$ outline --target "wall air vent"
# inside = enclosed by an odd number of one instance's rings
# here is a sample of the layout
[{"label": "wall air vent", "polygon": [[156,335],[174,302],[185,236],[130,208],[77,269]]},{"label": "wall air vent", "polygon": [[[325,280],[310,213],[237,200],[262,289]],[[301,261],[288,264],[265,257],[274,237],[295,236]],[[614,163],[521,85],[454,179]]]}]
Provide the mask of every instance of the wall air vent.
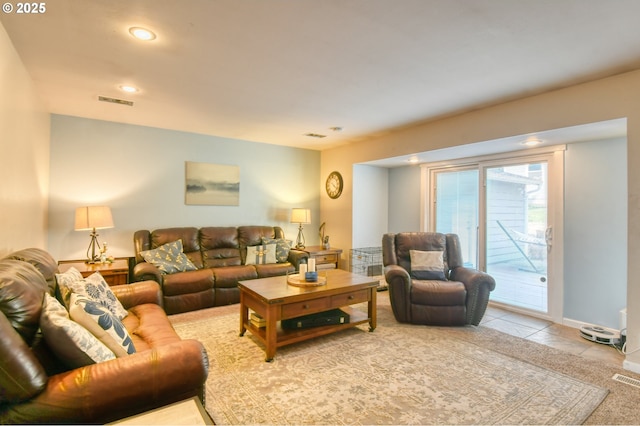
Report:
[{"label": "wall air vent", "polygon": [[98,96],[98,101],[113,103],[122,105],[133,106],[133,102],[125,100],[113,98],[102,96]]},{"label": "wall air vent", "polygon": [[317,138],[323,138],[327,136],[325,135],[313,133],[306,133],[305,136]]}]

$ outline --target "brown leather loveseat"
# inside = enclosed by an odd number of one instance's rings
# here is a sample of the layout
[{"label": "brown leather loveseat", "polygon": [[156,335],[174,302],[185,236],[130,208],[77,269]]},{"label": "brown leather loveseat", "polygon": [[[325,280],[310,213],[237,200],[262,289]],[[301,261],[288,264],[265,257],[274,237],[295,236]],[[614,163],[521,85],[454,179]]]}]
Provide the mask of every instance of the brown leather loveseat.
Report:
[{"label": "brown leather loveseat", "polygon": [[[133,281],[146,280],[153,280],[159,283],[162,289],[164,309],[168,314],[172,314],[218,306],[239,303],[238,281],[282,275],[296,271],[301,260],[309,258],[305,251],[286,248],[284,257],[275,263],[251,264],[247,260],[247,248],[273,242],[285,243],[284,231],[279,227],[265,226],[242,226],[238,227],[181,227],[152,230],[137,230],[134,235],[135,265],[133,272]],[[196,268],[193,270],[164,274],[154,265],[145,261],[142,252],[152,250],[179,240],[182,242],[183,252]]]},{"label": "brown leather loveseat", "polygon": [[[97,362],[93,361],[72,367],[72,357],[60,357],[61,353],[69,353],[71,340],[61,334],[78,325],[67,319],[60,322],[47,322],[54,316],[66,310],[59,302],[60,291],[55,275],[58,271],[56,262],[46,251],[32,248],[15,252],[0,261],[0,424],[67,423],[105,423],[195,396],[202,400],[204,385],[208,371],[208,362],[205,348],[197,340],[183,340],[177,335],[160,305],[162,301],[158,285],[152,281],[109,287],[127,312],[122,321],[135,347],[135,353]],[[77,350],[74,355],[85,358],[87,354]],[[51,305],[59,310],[54,315],[50,309]],[[74,339],[74,344],[83,339]]]}]

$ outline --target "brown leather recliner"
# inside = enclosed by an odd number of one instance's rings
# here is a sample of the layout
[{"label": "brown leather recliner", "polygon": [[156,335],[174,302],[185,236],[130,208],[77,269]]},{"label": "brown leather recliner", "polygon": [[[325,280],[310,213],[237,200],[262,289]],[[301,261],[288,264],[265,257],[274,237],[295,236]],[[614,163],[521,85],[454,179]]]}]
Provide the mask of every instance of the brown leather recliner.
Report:
[{"label": "brown leather recliner", "polygon": [[[410,233],[384,234],[382,241],[385,278],[388,284],[390,301],[394,315],[397,321],[406,323],[449,326],[478,325],[484,315],[488,302],[490,293],[495,287],[495,281],[489,274],[463,266],[458,235],[427,232]],[[416,263],[420,253],[414,253],[414,262],[412,271],[412,250],[420,252],[442,252],[442,271],[434,271]]]},{"label": "brown leather recliner", "polygon": [[207,353],[201,343],[195,340],[183,340],[176,334],[160,304],[162,300],[158,284],[152,281],[110,287],[129,314],[122,321],[136,347],[136,353],[106,361],[75,368],[68,366],[68,360],[59,358],[40,328],[40,319],[46,292],[52,297],[56,292],[57,263],[46,251],[32,248],[15,252],[0,261],[0,424],[78,423],[83,424],[109,422],[195,396],[203,400],[204,384],[208,371]]}]

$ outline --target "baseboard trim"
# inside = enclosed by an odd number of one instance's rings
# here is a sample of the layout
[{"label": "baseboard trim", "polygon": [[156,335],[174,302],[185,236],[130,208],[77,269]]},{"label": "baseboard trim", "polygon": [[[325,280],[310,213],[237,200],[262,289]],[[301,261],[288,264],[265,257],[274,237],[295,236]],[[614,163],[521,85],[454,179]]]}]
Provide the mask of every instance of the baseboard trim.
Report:
[{"label": "baseboard trim", "polygon": [[594,327],[594,326],[603,328],[603,329],[613,333],[619,337],[620,330],[615,329],[595,324],[587,323],[588,322],[574,320],[567,318],[563,318],[562,326],[563,325],[573,328],[579,329],[583,326],[589,326]]},{"label": "baseboard trim", "polygon": [[623,362],[623,369],[637,373],[640,373],[640,363],[632,362],[625,359]]}]

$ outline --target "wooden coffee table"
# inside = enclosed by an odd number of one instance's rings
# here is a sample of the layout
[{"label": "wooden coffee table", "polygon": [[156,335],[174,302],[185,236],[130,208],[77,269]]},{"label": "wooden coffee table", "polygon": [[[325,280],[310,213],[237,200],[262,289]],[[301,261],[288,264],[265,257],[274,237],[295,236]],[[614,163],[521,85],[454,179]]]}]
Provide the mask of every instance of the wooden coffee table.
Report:
[{"label": "wooden coffee table", "polygon": [[[273,360],[277,348],[283,346],[357,326],[368,322],[371,333],[376,327],[376,291],[379,281],[371,278],[350,273],[343,270],[328,270],[320,272],[320,277],[326,277],[326,284],[312,287],[299,287],[288,284],[286,276],[282,276],[243,281],[239,281],[240,297],[240,337],[248,330],[265,345],[266,361],[269,362]],[[341,308],[350,315],[349,323],[312,327],[304,329],[284,330],[280,327],[279,321],[304,315],[327,311],[336,308]],[[249,319],[249,308],[266,319],[266,327],[259,328],[253,325]],[[368,301],[368,313],[348,307],[351,305]]]}]

